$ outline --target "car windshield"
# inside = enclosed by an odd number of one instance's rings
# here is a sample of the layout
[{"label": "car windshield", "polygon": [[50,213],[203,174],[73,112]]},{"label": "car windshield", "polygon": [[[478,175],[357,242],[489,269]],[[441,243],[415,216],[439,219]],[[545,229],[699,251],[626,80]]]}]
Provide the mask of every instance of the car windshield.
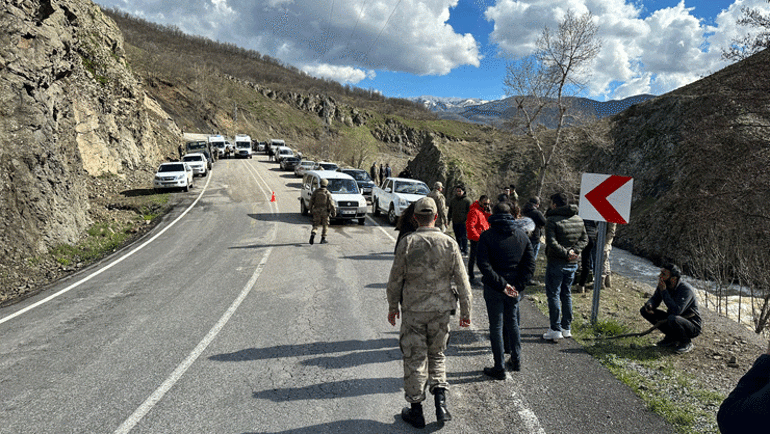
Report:
[{"label": "car windshield", "polygon": [[315,162],[311,161],[304,161],[300,162],[300,165],[307,168],[312,167],[315,165]]},{"label": "car windshield", "polygon": [[321,167],[325,170],[335,170],[339,167],[336,164],[332,163],[320,163],[319,166]]},{"label": "car windshield", "polygon": [[236,147],[249,147],[252,145],[248,142],[236,142]]},{"label": "car windshield", "polygon": [[225,145],[225,143],[223,142],[212,142],[212,145],[217,148],[223,148]]},{"label": "car windshield", "polygon": [[371,178],[369,174],[365,171],[352,170],[350,171],[342,171],[345,173],[349,175],[355,179],[357,181],[371,181]]},{"label": "car windshield", "polygon": [[329,179],[329,184],[327,188],[331,193],[350,194],[355,194],[359,193],[357,185],[354,180],[350,179]]},{"label": "car windshield", "polygon": [[187,144],[188,149],[193,150],[201,149],[205,149],[206,147],[206,143],[204,142],[191,142]]},{"label": "car windshield", "polygon": [[196,161],[202,161],[203,159],[203,157],[199,155],[188,155],[190,156],[185,156],[184,155],[183,160],[187,162]]},{"label": "car windshield", "polygon": [[395,189],[393,190],[397,193],[426,195],[431,192],[426,185],[422,183],[406,182],[398,182],[398,180],[395,184]]},{"label": "car windshield", "polygon": [[158,170],[158,172],[181,172],[185,171],[184,166],[185,165],[179,164],[164,164],[166,165],[161,165]]}]

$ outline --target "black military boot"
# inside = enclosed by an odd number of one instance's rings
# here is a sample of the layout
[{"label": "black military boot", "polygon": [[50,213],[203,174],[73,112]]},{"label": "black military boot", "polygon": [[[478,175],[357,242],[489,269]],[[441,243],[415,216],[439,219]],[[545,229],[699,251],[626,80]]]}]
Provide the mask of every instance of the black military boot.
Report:
[{"label": "black military boot", "polygon": [[439,427],[442,427],[446,421],[452,420],[452,417],[448,410],[446,403],[446,389],[442,388],[434,388],[433,392],[434,396],[436,411],[436,416]]},{"label": "black military boot", "polygon": [[423,428],[426,426],[421,403],[412,403],[411,407],[406,407],[402,410],[401,415],[402,419],[416,428]]},{"label": "black military boot", "polygon": [[311,245],[315,244],[314,243],[315,234],[313,233],[312,232],[309,240],[309,244]]},{"label": "black military boot", "polygon": [[322,236],[321,241],[320,239],[320,244],[324,244],[328,243],[326,239],[327,238]]}]

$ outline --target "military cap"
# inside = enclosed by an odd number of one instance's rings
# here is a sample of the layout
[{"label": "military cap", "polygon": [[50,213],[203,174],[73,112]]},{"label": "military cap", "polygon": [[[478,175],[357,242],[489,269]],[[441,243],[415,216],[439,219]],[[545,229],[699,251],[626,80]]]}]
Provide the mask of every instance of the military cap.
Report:
[{"label": "military cap", "polygon": [[328,179],[323,178],[320,180],[320,184],[323,188],[324,187],[328,186],[329,182]]},{"label": "military cap", "polygon": [[443,184],[439,181],[436,181],[434,184],[434,189],[441,189],[443,188]]},{"label": "military cap", "polygon": [[435,215],[437,212],[437,208],[435,202],[432,198],[428,197],[424,197],[420,199],[415,203],[415,209],[414,213],[424,215]]}]

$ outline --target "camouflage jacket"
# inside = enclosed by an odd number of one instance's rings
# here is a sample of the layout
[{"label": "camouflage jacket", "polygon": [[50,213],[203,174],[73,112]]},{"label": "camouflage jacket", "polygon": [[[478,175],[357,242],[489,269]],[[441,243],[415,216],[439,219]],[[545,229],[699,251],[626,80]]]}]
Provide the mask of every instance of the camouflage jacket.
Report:
[{"label": "camouflage jacket", "polygon": [[448,224],[448,211],[445,196],[438,190],[434,189],[426,196],[432,198],[433,198],[437,206],[437,214],[438,216],[435,225],[438,228],[443,230]]},{"label": "camouflage jacket", "polygon": [[310,209],[313,214],[319,213],[323,215],[334,215],[336,210],[335,209],[331,193],[324,187],[320,187],[315,190],[311,196],[310,201]]},{"label": "camouflage jacket", "polygon": [[471,307],[472,297],[470,285],[458,245],[453,239],[436,228],[420,227],[415,232],[404,237],[398,245],[387,286],[387,296],[390,312],[398,312],[400,303],[402,311],[419,312],[444,312],[456,309],[458,298],[460,306],[460,316],[464,319],[471,319]]}]

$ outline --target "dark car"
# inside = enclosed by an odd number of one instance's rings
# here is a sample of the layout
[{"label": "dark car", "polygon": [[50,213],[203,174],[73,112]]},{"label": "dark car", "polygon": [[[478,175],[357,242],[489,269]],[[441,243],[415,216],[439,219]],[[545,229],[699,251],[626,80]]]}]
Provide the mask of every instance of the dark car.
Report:
[{"label": "dark car", "polygon": [[360,169],[339,169],[339,171],[349,175],[355,180],[360,190],[362,195],[366,198],[367,202],[371,202],[372,198],[372,191],[374,184],[368,172],[364,170]]},{"label": "dark car", "polygon": [[280,165],[281,170],[288,171],[293,171],[299,163],[302,160],[298,157],[286,157],[281,160]]}]

